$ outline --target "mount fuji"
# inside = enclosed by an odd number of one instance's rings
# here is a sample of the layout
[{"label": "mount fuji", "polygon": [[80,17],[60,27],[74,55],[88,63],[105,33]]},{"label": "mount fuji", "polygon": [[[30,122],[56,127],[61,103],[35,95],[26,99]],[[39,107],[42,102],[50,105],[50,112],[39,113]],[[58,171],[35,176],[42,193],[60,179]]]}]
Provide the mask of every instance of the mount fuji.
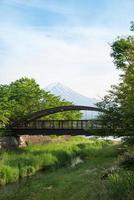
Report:
[{"label": "mount fuji", "polygon": [[[45,89],[47,91],[48,91],[57,96],[60,96],[62,100],[63,99],[64,99],[71,102],[75,105],[91,106],[95,106],[95,103],[97,103],[97,100],[94,98],[90,98],[78,93],[78,92],[75,91],[66,86],[62,85],[64,84],[58,83],[51,83],[53,84],[49,84]],[[93,117],[93,112],[90,111],[86,112],[88,111],[83,111],[83,118],[89,119]],[[94,113],[94,117],[95,117],[97,113]]]}]

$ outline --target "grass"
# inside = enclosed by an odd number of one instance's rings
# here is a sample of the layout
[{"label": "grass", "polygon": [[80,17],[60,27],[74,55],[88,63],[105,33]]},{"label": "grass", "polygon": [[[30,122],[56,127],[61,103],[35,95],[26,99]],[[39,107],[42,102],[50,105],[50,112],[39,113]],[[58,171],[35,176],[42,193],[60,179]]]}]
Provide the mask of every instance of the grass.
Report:
[{"label": "grass", "polygon": [[[117,165],[117,158],[120,151],[119,149],[120,145],[107,141],[102,141],[94,139],[90,140],[76,137],[69,141],[62,143],[48,144],[44,146],[37,145],[33,146],[29,146],[16,152],[1,152],[1,161],[3,166],[8,167],[3,170],[3,177],[10,182],[17,180],[17,176],[26,177],[19,182],[3,187],[0,191],[0,200],[45,200],[77,200],[75,199],[84,200],[133,200],[134,189],[134,175],[133,171],[126,169],[116,170],[110,174],[106,179],[102,179],[105,172],[112,167]],[[70,164],[71,160],[78,156],[85,161],[72,168]],[[30,176],[40,169],[47,170],[44,172],[40,172],[33,176]],[[11,172],[12,168],[15,170]]]},{"label": "grass", "polygon": [[89,140],[82,138],[74,137],[76,138],[71,138],[69,141],[57,143],[51,143],[46,145],[42,145],[28,146],[24,148],[15,150],[13,151],[5,151],[5,150],[0,152],[0,185],[4,185],[8,183],[15,182],[15,181],[24,177],[28,177],[34,174],[35,174],[36,171],[49,169],[54,169],[65,166],[71,163],[71,161],[74,157],[79,156],[85,159],[87,156],[95,154],[100,150],[101,150],[104,145],[108,146],[108,142],[93,140]]},{"label": "grass", "polygon": [[133,200],[134,198],[134,172],[130,171],[122,170],[117,173],[115,173],[109,176],[106,187],[109,194],[109,199],[113,200],[111,199],[124,200]]}]

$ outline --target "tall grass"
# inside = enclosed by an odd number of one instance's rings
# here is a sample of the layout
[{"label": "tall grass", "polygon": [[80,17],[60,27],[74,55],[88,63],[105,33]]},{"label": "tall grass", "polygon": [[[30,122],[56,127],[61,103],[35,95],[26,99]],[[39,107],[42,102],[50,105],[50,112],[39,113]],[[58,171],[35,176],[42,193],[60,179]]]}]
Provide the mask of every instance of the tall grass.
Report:
[{"label": "tall grass", "polygon": [[133,200],[134,198],[134,173],[132,171],[128,171],[122,170],[124,171],[121,171],[117,173],[115,173],[109,176],[107,186],[106,184],[107,191],[109,195],[109,199],[122,200]]},{"label": "tall grass", "polygon": [[109,198],[109,200],[133,200],[134,198],[134,146],[131,144],[134,144],[134,141],[132,136],[132,140],[131,142],[131,138],[126,138],[123,144],[122,143],[123,152],[122,150],[121,155],[118,156],[117,163],[118,170],[109,175],[106,183],[106,187]]},{"label": "tall grass", "polygon": [[71,140],[58,143],[51,143],[43,145],[38,145],[30,146],[12,151],[4,151],[4,150],[0,152],[0,185],[5,185],[5,184],[13,182],[24,177],[27,177],[33,175],[36,171],[41,170],[46,170],[50,169],[52,170],[66,165],[71,164],[72,159],[78,156],[79,156],[83,159],[86,159],[87,157],[99,155],[95,152],[101,151],[99,152],[103,155],[104,154],[103,147],[112,146],[111,142],[94,139],[91,140],[79,137],[70,138],[70,139]]}]

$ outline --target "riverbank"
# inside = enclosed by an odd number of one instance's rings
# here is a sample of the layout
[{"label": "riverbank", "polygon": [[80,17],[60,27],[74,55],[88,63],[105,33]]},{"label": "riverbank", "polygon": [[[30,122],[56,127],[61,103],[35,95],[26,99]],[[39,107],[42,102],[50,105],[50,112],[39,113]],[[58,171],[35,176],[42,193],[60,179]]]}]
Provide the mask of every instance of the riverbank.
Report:
[{"label": "riverbank", "polygon": [[[107,141],[98,140],[92,139],[88,140],[83,138],[76,137],[65,143],[56,144],[51,146],[51,144],[42,147],[40,146],[33,146],[27,147],[23,153],[21,152],[18,153],[19,158],[25,155],[27,159],[29,155],[34,154],[34,157],[39,154],[40,156],[49,153],[56,157],[57,161],[55,165],[51,162],[49,162],[49,165],[44,165],[43,171],[36,173],[36,175],[24,178],[20,181],[12,184],[5,187],[1,188],[0,193],[0,200],[42,200],[46,199],[47,200],[77,200],[75,199],[84,200],[127,200],[132,200],[134,191],[133,174],[131,170],[124,169],[118,170],[118,166],[117,161],[120,156],[124,153],[124,150],[120,144]],[[72,161],[77,155],[83,162],[77,165],[73,166],[71,165]]]},{"label": "riverbank", "polygon": [[80,156],[80,158],[85,159],[86,156],[90,154],[94,154],[95,155],[97,151],[102,150],[103,146],[107,146],[111,144],[111,142],[95,140],[95,139],[90,140],[83,138],[76,137],[72,137],[67,141],[51,143],[43,145],[30,145],[26,147],[13,150],[1,150],[0,155],[0,186],[4,185],[8,183],[14,182],[25,177],[29,177],[37,172],[35,171],[44,170],[56,169],[70,164],[73,158]]}]

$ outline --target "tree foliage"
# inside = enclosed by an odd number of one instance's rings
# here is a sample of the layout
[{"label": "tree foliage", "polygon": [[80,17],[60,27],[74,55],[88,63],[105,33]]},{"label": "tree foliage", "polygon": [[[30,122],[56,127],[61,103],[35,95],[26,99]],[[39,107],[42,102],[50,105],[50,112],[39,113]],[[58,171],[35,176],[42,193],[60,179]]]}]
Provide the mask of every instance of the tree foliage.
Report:
[{"label": "tree foliage", "polygon": [[[25,78],[21,78],[21,79],[15,81],[8,85],[0,85],[0,122],[5,125],[17,119],[19,119],[37,111],[49,108],[64,105],[72,105],[72,103],[61,99],[61,98],[50,93],[40,88],[40,87],[36,82],[34,79]],[[54,114],[47,117],[47,119],[80,119],[81,115],[81,113],[77,111],[70,111],[72,112],[60,113]]]},{"label": "tree foliage", "polygon": [[[116,41],[115,40],[111,46],[112,51],[111,56],[113,57],[113,61],[116,66],[120,71],[120,81],[118,85],[114,86],[112,86],[110,91],[109,91],[108,95],[105,96],[102,101],[98,103],[98,106],[102,108],[107,110],[107,112],[106,113],[101,115],[100,118],[105,122],[103,123],[108,123],[112,122],[116,127],[132,128],[134,125],[134,36],[132,35],[130,36],[122,37],[118,37]],[[131,30],[134,31],[134,22],[132,22],[131,25]]]}]

